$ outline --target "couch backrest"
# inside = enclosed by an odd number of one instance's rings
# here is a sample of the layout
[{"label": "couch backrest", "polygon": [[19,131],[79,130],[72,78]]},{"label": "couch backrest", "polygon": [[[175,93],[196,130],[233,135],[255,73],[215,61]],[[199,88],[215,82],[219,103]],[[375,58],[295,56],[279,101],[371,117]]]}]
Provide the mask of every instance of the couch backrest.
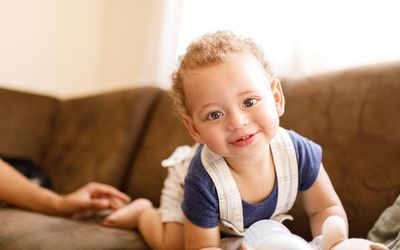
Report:
[{"label": "couch backrest", "polygon": [[153,201],[155,205],[159,204],[162,186],[167,173],[167,170],[161,166],[161,161],[169,157],[173,152],[177,146],[184,145],[191,145],[195,143],[174,111],[172,99],[167,91],[163,93],[144,131],[145,135],[142,139],[140,148],[135,156],[131,166],[131,171],[125,183],[124,191],[134,198],[141,197],[146,197]]},{"label": "couch backrest", "polygon": [[[393,203],[400,191],[400,98],[400,62],[358,68],[317,75],[296,80],[285,80],[284,90],[286,97],[286,113],[281,121],[283,126],[296,131],[320,144],[323,148],[323,163],[343,203],[350,222],[350,235],[357,237],[366,237],[367,233],[383,210]],[[293,224],[294,232],[304,231],[304,225],[308,222],[298,204],[294,211],[296,220]]]},{"label": "couch backrest", "polygon": [[42,166],[50,177],[53,183],[52,188],[59,192],[69,192],[91,181],[105,182],[120,189],[128,171],[129,163],[135,152],[143,134],[143,130],[158,98],[162,92],[160,89],[151,87],[142,87],[126,90],[80,98],[66,100],[61,102],[54,128],[51,133],[52,137],[49,141],[47,150],[42,161]]},{"label": "couch backrest", "polygon": [[56,98],[0,88],[0,156],[17,159],[26,160],[38,165],[45,149],[55,117],[59,102]]}]

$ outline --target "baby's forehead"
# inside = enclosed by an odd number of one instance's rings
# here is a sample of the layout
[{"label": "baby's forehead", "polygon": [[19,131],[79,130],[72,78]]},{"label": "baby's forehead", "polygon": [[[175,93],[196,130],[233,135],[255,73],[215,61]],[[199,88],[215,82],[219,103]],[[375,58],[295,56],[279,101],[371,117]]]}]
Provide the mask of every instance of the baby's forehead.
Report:
[{"label": "baby's forehead", "polygon": [[236,65],[240,64],[244,67],[241,67],[237,70],[241,71],[241,69],[246,70],[244,69],[252,68],[250,69],[258,68],[267,78],[272,79],[272,77],[268,70],[264,67],[263,63],[254,55],[250,53],[231,53],[230,55],[220,60],[215,61],[211,61],[207,63],[197,64],[191,64],[190,67],[187,67],[181,70],[180,75],[181,75],[182,83],[189,81],[204,73],[208,73],[210,71],[216,71],[215,74],[220,74],[219,70],[225,66],[229,67],[232,65]]},{"label": "baby's forehead", "polygon": [[185,65],[184,65],[182,70],[187,71],[205,68],[220,64],[232,62],[231,61],[236,58],[244,58],[251,57],[258,61],[258,58],[254,54],[249,51],[230,51],[226,52],[213,54],[207,53],[199,53],[195,55],[186,55],[185,61]]}]

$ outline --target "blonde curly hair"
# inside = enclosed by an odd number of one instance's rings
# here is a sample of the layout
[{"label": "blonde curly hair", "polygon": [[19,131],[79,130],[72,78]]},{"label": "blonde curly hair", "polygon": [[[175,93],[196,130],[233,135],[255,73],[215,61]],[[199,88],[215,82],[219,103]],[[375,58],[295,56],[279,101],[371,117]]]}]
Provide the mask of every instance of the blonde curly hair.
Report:
[{"label": "blonde curly hair", "polygon": [[263,52],[260,46],[258,46],[252,38],[237,35],[230,31],[223,30],[212,33],[208,33],[191,43],[188,47],[185,54],[180,58],[179,67],[171,76],[172,84],[171,94],[174,100],[176,110],[179,115],[189,115],[191,110],[186,100],[183,88],[183,80],[184,76],[188,71],[220,63],[226,61],[232,54],[243,53],[247,53],[253,55],[261,64],[269,77],[272,77],[272,72]]}]

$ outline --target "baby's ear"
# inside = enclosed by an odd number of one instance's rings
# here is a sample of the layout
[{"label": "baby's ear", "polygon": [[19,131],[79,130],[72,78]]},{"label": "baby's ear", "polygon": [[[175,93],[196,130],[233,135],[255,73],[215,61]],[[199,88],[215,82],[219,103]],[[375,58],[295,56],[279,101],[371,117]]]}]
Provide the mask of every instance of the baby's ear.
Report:
[{"label": "baby's ear", "polygon": [[323,224],[322,231],[322,249],[324,250],[328,250],[338,243],[343,241],[347,239],[346,228],[346,224],[344,220],[339,216],[334,215],[327,218]]},{"label": "baby's ear", "polygon": [[282,87],[280,81],[277,79],[273,79],[271,85],[271,89],[275,103],[278,115],[281,116],[284,114],[285,106],[285,99],[283,93]]},{"label": "baby's ear", "polygon": [[190,116],[186,115],[182,115],[182,121],[190,134],[195,141],[201,144],[203,144],[204,143],[201,136],[198,132],[192,118]]}]

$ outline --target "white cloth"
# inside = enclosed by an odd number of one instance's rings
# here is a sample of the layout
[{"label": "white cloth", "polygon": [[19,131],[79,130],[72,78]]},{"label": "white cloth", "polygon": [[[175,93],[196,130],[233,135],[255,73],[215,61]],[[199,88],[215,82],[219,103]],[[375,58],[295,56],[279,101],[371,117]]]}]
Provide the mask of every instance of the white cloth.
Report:
[{"label": "white cloth", "polygon": [[186,145],[176,148],[172,155],[167,159],[162,161],[161,164],[164,167],[168,168],[168,174],[166,179],[165,179],[163,188],[161,194],[160,206],[159,210],[161,214],[161,222],[174,222],[183,223],[185,217],[183,213],[181,208],[181,204],[183,199],[183,195],[184,179],[187,173],[190,162],[195,153],[197,148],[200,145],[196,144],[192,147]]}]

